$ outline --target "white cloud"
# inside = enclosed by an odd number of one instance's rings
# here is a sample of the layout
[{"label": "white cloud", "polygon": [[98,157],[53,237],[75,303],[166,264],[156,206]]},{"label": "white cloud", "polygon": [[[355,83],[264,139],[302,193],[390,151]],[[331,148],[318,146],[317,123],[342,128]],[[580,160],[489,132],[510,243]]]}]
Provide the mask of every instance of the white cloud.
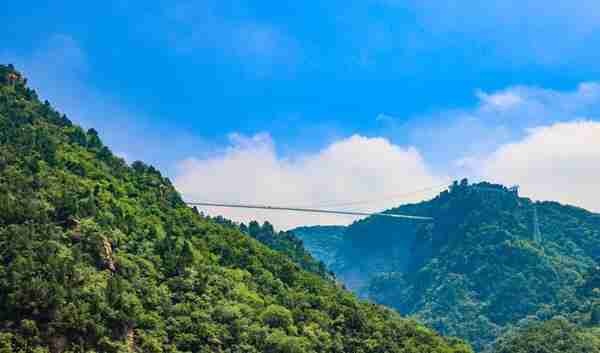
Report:
[{"label": "white cloud", "polygon": [[[598,187],[600,139],[600,82],[585,82],[570,90],[556,90],[527,86],[515,86],[492,92],[476,92],[478,100],[472,108],[444,111],[398,127],[404,132],[401,144],[415,147],[400,147],[385,139],[356,136],[339,140],[312,154],[287,158],[279,156],[274,141],[266,134],[251,136],[231,135],[231,145],[216,157],[188,159],[179,166],[176,183],[187,198],[199,200],[261,202],[283,205],[318,206],[323,201],[376,200],[441,183],[435,175],[475,176],[507,184],[520,183],[525,193],[535,198],[556,200],[600,211]],[[48,42],[29,53],[0,52],[2,62],[11,62],[24,72],[43,99],[47,98],[59,109],[79,123],[98,128],[109,144],[128,159],[142,159],[157,164],[211,149],[205,144],[175,128],[163,129],[142,114],[132,111],[118,100],[86,84],[90,68],[86,53],[74,38],[64,35],[49,37]],[[304,224],[349,223],[351,218],[251,211],[212,210],[211,214],[224,214],[237,220],[270,220],[282,227]],[[381,135],[393,136],[395,118],[381,113],[377,119],[383,126]],[[356,206],[360,210],[375,211],[398,205],[403,199]],[[269,34],[264,34],[263,48],[269,49]],[[160,141],[169,141],[169,149],[164,148]]]},{"label": "white cloud", "polygon": [[[600,114],[600,83],[589,82],[580,84],[573,89],[561,91],[528,86],[516,86],[492,92],[477,91],[478,102],[473,108],[447,111],[420,119],[417,123],[399,124],[397,128],[409,132],[412,138],[399,138],[414,147],[401,148],[382,138],[353,137],[335,142],[317,153],[293,159],[278,157],[274,141],[267,135],[257,135],[250,138],[233,134],[230,148],[217,158],[182,162],[177,185],[189,198],[220,201],[270,202],[276,205],[318,205],[320,200],[362,200],[379,199],[439,182],[435,175],[453,175],[457,178],[468,176],[474,179],[487,179],[505,184],[521,184],[526,195],[542,199],[551,199],[599,210],[598,196],[593,184],[600,175],[600,171],[591,167],[598,156],[587,149],[599,151],[598,123],[591,120]],[[344,218],[300,215],[275,214],[271,212],[210,209],[210,214],[224,214],[239,221],[254,218],[273,221],[284,228],[300,224],[327,223],[348,223]],[[392,200],[376,204],[360,205],[356,207],[378,210],[397,205],[405,200]],[[388,129],[397,119],[380,113],[376,119]],[[403,173],[401,166],[412,166],[411,172]],[[443,163],[435,154],[444,156]]]},{"label": "white cloud", "polygon": [[586,120],[558,123],[530,130],[526,137],[519,141],[503,145],[483,162],[481,166],[481,175],[488,180],[495,180],[507,184],[520,184],[524,194],[536,199],[553,200],[575,205],[596,211],[600,211],[600,122]]},{"label": "white cloud", "polygon": [[378,133],[417,147],[431,165],[446,174],[454,175],[458,178],[464,175],[475,175],[482,161],[501,146],[524,138],[529,130],[541,126],[546,126],[560,122],[566,122],[588,118],[593,120],[600,118],[600,82],[584,82],[569,90],[556,90],[530,86],[512,86],[498,91],[476,91],[477,103],[469,108],[445,110],[427,115],[414,117],[407,122],[393,119],[379,121],[384,125]]},{"label": "white cloud", "polygon": [[411,123],[398,123],[398,127],[388,126],[381,131],[392,130],[398,131],[399,138],[417,147],[433,170],[458,178],[466,176],[476,180],[490,180],[507,185],[522,184],[524,194],[536,199],[554,200],[600,211],[600,189],[597,184],[600,179],[600,99],[600,84],[596,82],[584,82],[569,90],[556,90],[527,86],[516,86],[492,92],[477,92],[478,102],[471,108],[449,110],[416,119]]},{"label": "white cloud", "polygon": [[[357,135],[335,142],[316,153],[293,158],[282,158],[277,155],[274,141],[266,133],[250,137],[231,135],[231,146],[219,156],[208,159],[189,159],[181,163],[178,175],[175,179],[175,186],[190,200],[254,203],[287,206],[320,206],[333,203],[361,200],[377,200],[441,183],[439,179],[431,174],[416,148],[397,146],[382,138],[369,138]],[[262,221],[268,220],[283,229],[306,224],[347,224],[355,218],[326,215],[312,215],[296,213],[278,213],[266,211],[207,208],[208,213],[214,215],[220,214],[237,221],[257,220]],[[351,207],[334,207],[338,209],[355,209],[375,211],[398,205],[401,200],[388,200]],[[413,201],[428,195],[416,195]]]},{"label": "white cloud", "polygon": [[509,91],[507,92],[501,92],[493,94],[488,94],[484,92],[480,91],[476,93],[478,97],[482,103],[482,109],[496,109],[501,110],[510,109],[520,104],[523,100],[517,93]]}]

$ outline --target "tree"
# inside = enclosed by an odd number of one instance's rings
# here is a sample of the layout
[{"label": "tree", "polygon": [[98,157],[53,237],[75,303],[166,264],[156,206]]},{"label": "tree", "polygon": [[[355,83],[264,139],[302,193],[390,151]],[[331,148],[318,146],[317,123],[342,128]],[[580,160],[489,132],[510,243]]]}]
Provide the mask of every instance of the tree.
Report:
[{"label": "tree", "polygon": [[292,315],[290,311],[284,307],[277,305],[269,305],[261,314],[261,319],[263,323],[273,328],[280,328],[285,329],[293,324],[293,319]]},{"label": "tree", "polygon": [[87,131],[87,144],[89,148],[98,149],[102,148],[103,145],[98,135],[98,133],[95,129],[91,128]]}]

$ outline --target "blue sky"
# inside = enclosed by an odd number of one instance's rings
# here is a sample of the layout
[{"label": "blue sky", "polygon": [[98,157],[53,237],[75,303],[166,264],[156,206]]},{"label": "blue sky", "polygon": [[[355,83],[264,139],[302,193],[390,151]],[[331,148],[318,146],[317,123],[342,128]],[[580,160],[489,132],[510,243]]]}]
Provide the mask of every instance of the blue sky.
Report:
[{"label": "blue sky", "polygon": [[[294,192],[270,194],[258,186],[259,172],[239,189],[227,185],[204,187],[213,173],[252,169],[251,160],[258,165],[267,159],[276,172],[265,184],[273,186],[289,173],[296,179],[292,189],[314,190],[325,199],[348,200],[383,196],[401,189],[416,190],[430,182],[445,181],[455,176],[488,177],[483,167],[510,145],[535,140],[532,129],[582,121],[596,122],[600,104],[596,83],[600,69],[600,4],[592,0],[556,1],[479,1],[421,0],[307,1],[297,2],[204,0],[159,2],[113,1],[98,3],[67,1],[14,4],[0,15],[4,30],[0,34],[0,61],[11,62],[27,74],[39,93],[81,125],[98,128],[112,149],[130,160],[141,159],[161,167],[191,197],[285,202],[307,198]],[[334,150],[353,156],[366,149],[366,171],[356,171],[351,162],[331,156],[347,173],[364,176],[329,195],[330,186],[318,187],[307,165]],[[385,165],[386,161],[397,161],[396,151],[420,166],[415,169]],[[502,173],[499,181],[529,183],[515,171]],[[351,177],[333,172],[322,175],[328,186]],[[388,166],[395,179],[407,181],[400,184],[379,180]],[[382,159],[383,169],[369,164],[371,159]],[[328,218],[300,221],[321,223],[334,221]],[[583,206],[600,209],[600,205],[583,202]],[[531,192],[536,196],[553,188]],[[282,220],[282,227],[296,223]],[[371,182],[386,187],[373,189]]]}]

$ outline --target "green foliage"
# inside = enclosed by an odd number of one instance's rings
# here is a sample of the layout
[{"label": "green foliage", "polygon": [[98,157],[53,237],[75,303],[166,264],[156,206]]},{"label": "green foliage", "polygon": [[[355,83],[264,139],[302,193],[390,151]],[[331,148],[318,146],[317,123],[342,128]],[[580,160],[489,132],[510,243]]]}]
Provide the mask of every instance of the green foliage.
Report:
[{"label": "green foliage", "polygon": [[[600,216],[584,210],[551,202],[533,202],[500,185],[485,183],[470,185],[465,179],[430,201],[405,206],[387,211],[434,217],[434,222],[399,221],[373,217],[354,223],[346,230],[338,255],[344,264],[343,268],[335,268],[337,277],[348,283],[351,288],[379,303],[397,308],[402,314],[413,315],[435,329],[447,335],[462,337],[479,349],[492,342],[504,332],[524,319],[546,320],[558,315],[566,315],[574,321],[589,323],[600,321],[600,312],[597,308],[600,277],[596,269],[600,248]],[[536,212],[542,237],[538,239],[534,236]]]},{"label": "green foliage", "polygon": [[301,267],[305,270],[315,273],[325,278],[330,278],[333,276],[328,271],[324,263],[316,260],[312,256],[305,248],[302,241],[291,232],[276,232],[271,224],[266,221],[262,226],[255,222],[250,222],[247,228],[243,223],[241,226],[241,231],[258,240],[272,249],[276,250],[285,254]]},{"label": "green foliage", "polygon": [[260,317],[262,322],[266,325],[270,327],[286,329],[293,324],[293,319],[292,314],[289,310],[284,307],[277,305],[268,305],[262,313]]},{"label": "green foliage", "polygon": [[317,274],[326,279],[332,279],[334,274],[327,270],[327,266],[322,262],[315,259],[304,246],[303,241],[292,232],[276,231],[273,226],[269,222],[265,222],[261,225],[255,221],[250,222],[247,227],[244,223],[238,224],[221,216],[213,217],[203,215],[205,214],[197,213],[202,217],[229,228],[237,229],[243,233],[249,235],[272,249],[285,254],[304,270]]},{"label": "green foliage", "polygon": [[[39,102],[36,93],[25,86],[25,80],[7,79],[14,72],[10,67],[0,66],[0,352],[327,352],[472,352],[463,343],[443,337],[382,307],[362,302],[320,275],[303,270],[283,252],[273,250],[234,227],[224,226],[200,216],[185,205],[169,181],[151,166],[138,161],[129,166],[104,146],[95,131],[84,132],[46,104]],[[263,225],[257,237],[263,237]],[[275,233],[268,230],[267,239]]]}]

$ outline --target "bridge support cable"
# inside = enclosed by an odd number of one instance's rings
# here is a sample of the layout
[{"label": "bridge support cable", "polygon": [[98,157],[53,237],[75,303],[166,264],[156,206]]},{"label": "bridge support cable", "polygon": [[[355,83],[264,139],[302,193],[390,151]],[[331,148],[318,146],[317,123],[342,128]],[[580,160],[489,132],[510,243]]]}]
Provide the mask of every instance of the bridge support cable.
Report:
[{"label": "bridge support cable", "polygon": [[335,214],[340,215],[365,216],[371,216],[395,218],[427,221],[431,221],[434,219],[430,217],[385,213],[370,213],[364,212],[344,211],[328,210],[308,208],[288,207],[284,207],[260,205],[236,204],[202,202],[185,202],[190,206],[216,207],[233,208],[258,209],[280,211],[302,212],[309,213]]}]

